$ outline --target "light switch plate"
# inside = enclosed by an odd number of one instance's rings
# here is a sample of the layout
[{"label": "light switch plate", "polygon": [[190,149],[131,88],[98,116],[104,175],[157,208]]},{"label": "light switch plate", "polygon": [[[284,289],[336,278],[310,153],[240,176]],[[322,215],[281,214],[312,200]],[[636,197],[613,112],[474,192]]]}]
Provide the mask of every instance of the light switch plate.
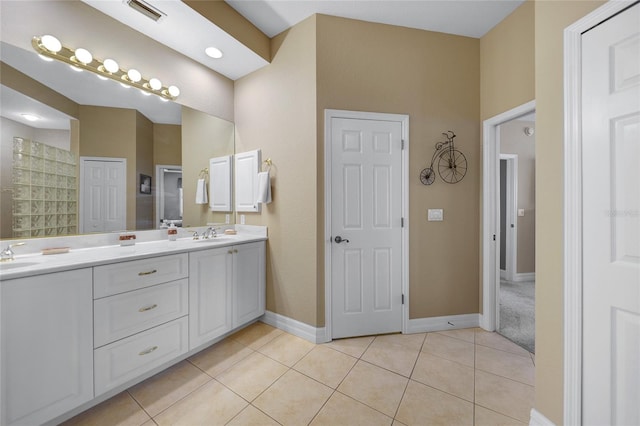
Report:
[{"label": "light switch plate", "polygon": [[246,215],[242,214],[240,216],[240,224],[243,225],[245,224],[245,216]]},{"label": "light switch plate", "polygon": [[443,209],[428,209],[428,218],[427,216],[428,221],[443,221]]},{"label": "light switch plate", "polygon": [[523,209],[518,209],[517,215],[520,217],[524,217],[525,215],[525,210]]},{"label": "light switch plate", "polygon": [[225,223],[228,224],[230,223],[230,216],[231,215],[227,214],[225,216]]}]

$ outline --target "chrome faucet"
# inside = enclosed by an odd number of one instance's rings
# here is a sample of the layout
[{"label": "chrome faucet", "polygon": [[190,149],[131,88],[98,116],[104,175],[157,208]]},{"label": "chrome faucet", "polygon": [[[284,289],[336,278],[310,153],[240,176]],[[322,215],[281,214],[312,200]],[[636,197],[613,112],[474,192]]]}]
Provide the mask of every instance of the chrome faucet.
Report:
[{"label": "chrome faucet", "polygon": [[17,246],[21,246],[25,244],[25,242],[20,242],[8,245],[5,249],[0,252],[0,262],[10,261],[14,260],[14,253],[12,250],[12,248]]},{"label": "chrome faucet", "polygon": [[203,233],[202,238],[206,239],[213,238],[217,237],[217,233],[216,228],[212,227],[210,227]]}]

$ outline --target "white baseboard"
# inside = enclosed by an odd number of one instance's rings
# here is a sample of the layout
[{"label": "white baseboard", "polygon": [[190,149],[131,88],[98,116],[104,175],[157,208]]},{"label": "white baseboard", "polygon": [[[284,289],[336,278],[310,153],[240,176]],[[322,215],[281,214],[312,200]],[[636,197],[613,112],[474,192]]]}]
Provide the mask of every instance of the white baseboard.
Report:
[{"label": "white baseboard", "polygon": [[413,319],[408,319],[407,333],[419,333],[437,331],[477,327],[480,325],[480,314],[467,314],[436,317]]},{"label": "white baseboard", "polygon": [[519,273],[515,274],[514,281],[514,282],[535,281],[535,272],[530,272],[528,273]]},{"label": "white baseboard", "polygon": [[489,317],[484,315],[485,314],[478,314],[479,316],[479,327],[480,327],[484,330],[493,332],[494,330],[495,332],[495,327],[491,328],[491,322],[489,321]]},{"label": "white baseboard", "polygon": [[555,424],[534,408],[532,408],[531,411],[530,416],[530,420],[529,425],[532,426],[555,426]]},{"label": "white baseboard", "polygon": [[270,311],[266,311],[261,321],[267,324],[280,329],[296,336],[304,339],[313,343],[324,343],[328,341],[326,337],[326,327],[315,327],[288,317]]}]

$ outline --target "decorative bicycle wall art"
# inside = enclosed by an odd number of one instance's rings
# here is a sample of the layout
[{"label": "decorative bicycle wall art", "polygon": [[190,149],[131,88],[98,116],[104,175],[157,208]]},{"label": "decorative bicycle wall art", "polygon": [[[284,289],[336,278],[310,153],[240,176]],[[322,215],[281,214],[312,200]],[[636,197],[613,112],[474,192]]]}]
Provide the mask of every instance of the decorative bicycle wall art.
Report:
[{"label": "decorative bicycle wall art", "polygon": [[441,133],[446,137],[446,141],[436,143],[430,166],[422,170],[420,174],[420,180],[423,185],[431,185],[435,180],[435,176],[434,165],[437,166],[438,173],[443,181],[450,184],[454,184],[460,182],[466,174],[467,170],[467,161],[465,155],[460,151],[456,149],[454,143],[455,133],[449,130],[445,133]]}]

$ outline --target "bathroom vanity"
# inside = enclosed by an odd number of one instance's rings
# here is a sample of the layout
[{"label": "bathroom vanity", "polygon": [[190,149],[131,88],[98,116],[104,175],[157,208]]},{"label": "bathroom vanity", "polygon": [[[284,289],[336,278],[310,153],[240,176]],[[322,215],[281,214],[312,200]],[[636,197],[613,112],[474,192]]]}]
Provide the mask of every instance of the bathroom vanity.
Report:
[{"label": "bathroom vanity", "polygon": [[107,398],[203,349],[263,315],[265,310],[265,234],[242,234],[195,241],[189,238],[138,243],[131,247],[109,246],[72,250],[68,253],[52,256],[37,254],[17,256],[15,261],[0,265],[1,344],[0,348],[1,398],[0,425],[40,424],[62,420]]}]

